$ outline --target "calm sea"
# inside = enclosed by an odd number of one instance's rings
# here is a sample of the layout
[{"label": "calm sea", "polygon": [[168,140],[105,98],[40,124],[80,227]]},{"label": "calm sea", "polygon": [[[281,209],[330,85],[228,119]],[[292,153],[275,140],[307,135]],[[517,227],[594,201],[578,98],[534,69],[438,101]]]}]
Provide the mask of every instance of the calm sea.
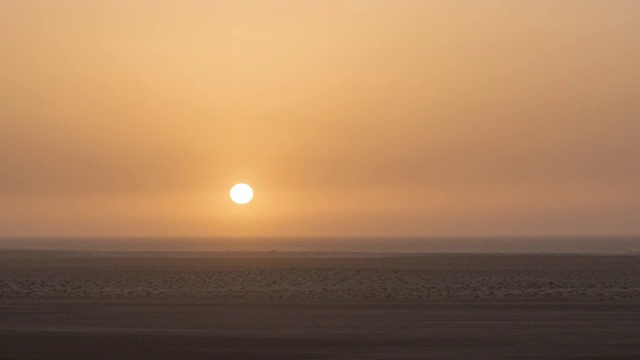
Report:
[{"label": "calm sea", "polygon": [[640,236],[601,236],[599,237],[232,237],[121,237],[27,238],[0,238],[0,249],[103,251],[158,251],[165,252],[184,251],[191,252],[208,251],[221,252],[232,251],[263,252],[267,251],[286,252],[317,252],[398,253],[562,253],[585,254],[640,254]]}]

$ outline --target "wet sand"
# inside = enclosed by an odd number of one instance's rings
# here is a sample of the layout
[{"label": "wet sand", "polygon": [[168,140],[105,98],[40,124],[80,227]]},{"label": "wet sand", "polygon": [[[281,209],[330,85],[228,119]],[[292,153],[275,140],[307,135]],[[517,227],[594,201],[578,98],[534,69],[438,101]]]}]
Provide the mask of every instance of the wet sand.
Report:
[{"label": "wet sand", "polygon": [[375,258],[167,258],[48,254],[4,254],[0,258],[0,359],[412,359],[639,359],[640,351],[640,256],[513,255],[439,255]]},{"label": "wet sand", "polygon": [[253,302],[241,304],[39,304],[0,305],[3,320],[0,326],[0,359],[292,359],[614,359],[637,359],[640,352],[640,306],[625,304],[374,304],[367,303],[336,304],[262,304]]}]

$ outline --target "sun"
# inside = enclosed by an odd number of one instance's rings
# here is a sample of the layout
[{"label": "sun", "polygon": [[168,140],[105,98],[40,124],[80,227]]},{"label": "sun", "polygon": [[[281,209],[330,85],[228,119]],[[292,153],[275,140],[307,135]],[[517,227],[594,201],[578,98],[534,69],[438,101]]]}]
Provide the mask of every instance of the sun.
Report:
[{"label": "sun", "polygon": [[233,202],[240,204],[246,204],[250,202],[253,197],[253,189],[249,185],[242,183],[238,183],[231,188],[230,192],[230,196]]}]

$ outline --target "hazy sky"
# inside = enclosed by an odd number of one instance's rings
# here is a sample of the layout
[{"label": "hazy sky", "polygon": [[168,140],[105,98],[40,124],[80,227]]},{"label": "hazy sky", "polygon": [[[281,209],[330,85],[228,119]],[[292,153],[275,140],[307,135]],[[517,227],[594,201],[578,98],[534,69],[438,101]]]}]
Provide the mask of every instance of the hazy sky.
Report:
[{"label": "hazy sky", "polygon": [[[298,1],[4,0],[0,2],[0,235],[309,235],[640,234],[640,1],[538,1]],[[252,203],[241,207],[230,202],[227,192],[236,181],[253,185],[256,195]]]}]

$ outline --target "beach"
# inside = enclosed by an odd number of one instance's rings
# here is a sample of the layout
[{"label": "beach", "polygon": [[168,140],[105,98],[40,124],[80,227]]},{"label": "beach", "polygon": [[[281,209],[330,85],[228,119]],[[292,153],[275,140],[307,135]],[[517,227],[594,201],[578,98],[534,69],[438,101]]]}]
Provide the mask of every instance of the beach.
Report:
[{"label": "beach", "polygon": [[245,359],[275,358],[282,359],[397,359],[420,358],[449,359],[481,358],[540,359],[638,358],[640,346],[640,256],[536,254],[425,254],[399,255],[301,254],[271,253],[183,256],[179,253],[156,254],[30,251],[4,251],[0,256],[0,359],[58,359],[105,358],[152,359],[204,358]]}]

